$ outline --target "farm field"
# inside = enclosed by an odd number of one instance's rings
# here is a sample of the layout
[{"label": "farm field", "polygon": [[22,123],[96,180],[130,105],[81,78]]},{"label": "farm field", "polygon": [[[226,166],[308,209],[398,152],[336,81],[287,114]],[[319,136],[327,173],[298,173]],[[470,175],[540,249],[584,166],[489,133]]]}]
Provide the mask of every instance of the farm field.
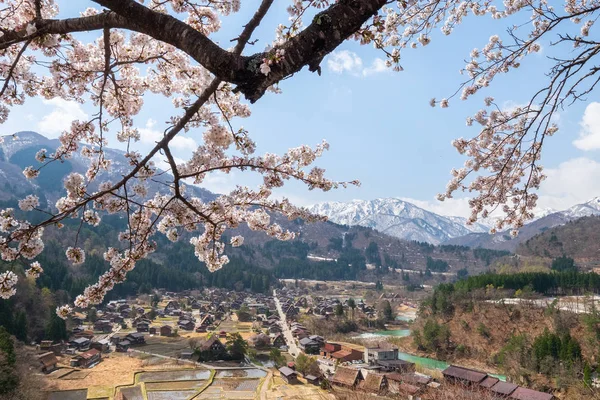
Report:
[{"label": "farm field", "polygon": [[[272,377],[266,371],[258,368],[238,369],[218,369],[190,368],[190,364],[179,364],[175,361],[163,360],[160,364],[150,365],[158,359],[151,357],[130,357],[126,355],[113,353],[93,368],[81,371],[72,370],[67,374],[63,373],[66,367],[46,377],[49,399],[56,400],[106,399],[111,400],[120,392],[129,400],[172,400],[203,399],[232,399],[247,400],[264,397],[260,396],[259,391],[263,384],[268,384],[266,377]],[[221,364],[220,368],[227,367]]]}]

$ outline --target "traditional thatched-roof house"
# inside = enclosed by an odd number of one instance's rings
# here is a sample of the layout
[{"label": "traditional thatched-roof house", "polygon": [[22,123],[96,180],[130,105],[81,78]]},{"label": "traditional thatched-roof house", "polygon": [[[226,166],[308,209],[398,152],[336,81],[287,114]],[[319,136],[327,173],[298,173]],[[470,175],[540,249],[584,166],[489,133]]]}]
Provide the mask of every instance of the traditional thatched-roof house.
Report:
[{"label": "traditional thatched-roof house", "polygon": [[45,373],[48,373],[56,369],[56,364],[57,366],[58,361],[55,354],[52,352],[48,352],[40,355],[38,357],[40,364],[41,371]]},{"label": "traditional thatched-roof house", "polygon": [[349,388],[353,388],[362,380],[362,376],[360,370],[350,368],[342,367],[338,367],[335,372],[334,376],[331,380],[332,384]]},{"label": "traditional thatched-roof house", "polygon": [[387,390],[388,384],[385,375],[375,373],[371,372],[366,377],[359,385],[359,389],[369,393],[381,393]]}]

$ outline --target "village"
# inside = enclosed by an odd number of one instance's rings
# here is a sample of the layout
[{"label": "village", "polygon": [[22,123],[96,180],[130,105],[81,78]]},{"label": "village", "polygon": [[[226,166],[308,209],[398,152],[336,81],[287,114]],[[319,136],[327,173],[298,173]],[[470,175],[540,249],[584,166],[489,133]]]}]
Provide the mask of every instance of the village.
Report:
[{"label": "village", "polygon": [[[344,398],[345,394],[358,392],[364,394],[406,399],[436,398],[436,393],[446,390],[483,390],[493,397],[520,400],[551,400],[554,396],[506,382],[504,377],[454,365],[445,365],[437,368],[421,364],[418,359],[404,353],[375,330],[343,335],[312,332],[309,325],[334,319],[341,314],[375,321],[379,313],[378,306],[382,301],[392,306],[395,318],[386,328],[390,334],[409,332],[408,327],[416,312],[417,304],[406,298],[393,293],[383,293],[373,300],[349,297],[347,293],[322,295],[299,288],[297,282],[288,282],[282,288],[274,290],[272,295],[214,289],[181,293],[158,291],[149,296],[112,301],[97,310],[77,313],[69,320],[70,340],[60,343],[44,341],[36,345],[40,371],[50,400],[117,399],[141,400],[182,399],[215,399]],[[352,282],[350,293],[360,295],[363,288]]]}]

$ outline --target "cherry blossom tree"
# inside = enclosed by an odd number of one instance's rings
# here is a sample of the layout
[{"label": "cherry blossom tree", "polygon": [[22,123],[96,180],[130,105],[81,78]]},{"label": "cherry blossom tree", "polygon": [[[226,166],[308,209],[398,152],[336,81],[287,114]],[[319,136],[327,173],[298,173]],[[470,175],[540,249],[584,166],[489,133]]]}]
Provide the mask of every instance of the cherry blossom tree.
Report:
[{"label": "cherry blossom tree", "polygon": [[[34,278],[43,272],[43,266],[33,259],[44,249],[43,230],[50,226],[61,227],[64,219],[77,218],[81,224],[99,225],[104,214],[121,213],[127,219],[127,228],[119,234],[123,247],[106,249],[104,256],[111,269],[74,301],[77,308],[99,303],[114,285],[123,281],[138,261],[157,250],[152,236],[159,233],[176,242],[184,231],[195,233],[190,243],[199,259],[213,272],[227,263],[226,245],[241,246],[244,237],[236,236],[228,244],[222,241],[224,230],[243,225],[284,241],[295,236],[270,220],[273,213],[314,221],[323,219],[285,200],[272,199],[272,191],[291,179],[305,183],[309,189],[328,190],[359,182],[336,182],[325,177],[323,169],[311,166],[328,147],[327,143],[295,148],[282,155],[255,155],[256,145],[237,120],[250,115],[250,105],[269,92],[280,93],[278,83],[305,68],[321,76],[320,62],[347,39],[371,45],[385,54],[387,67],[402,72],[401,59],[404,49],[426,46],[437,36],[449,35],[469,14],[497,19],[522,17],[524,24],[509,27],[507,39],[494,36],[479,50],[473,49],[463,72],[467,78],[454,95],[430,103],[446,108],[455,97],[466,99],[491,85],[495,77],[518,67],[528,55],[539,51],[543,42],[550,42],[558,49],[546,86],[533,95],[527,105],[503,111],[491,97],[485,100],[485,108],[466,120],[468,125],[478,124],[480,132],[471,139],[457,139],[453,145],[468,158],[463,168],[452,171],[453,178],[439,200],[451,197],[458,189],[473,192],[471,222],[502,206],[505,215],[496,228],[521,226],[536,205],[535,190],[543,179],[540,154],[544,139],[558,130],[551,117],[562,106],[584,97],[596,87],[598,68],[592,64],[600,46],[589,34],[600,6],[600,0],[568,0],[556,9],[545,1],[509,0],[497,5],[491,0],[464,1],[450,0],[259,0],[229,48],[223,48],[211,39],[220,28],[224,17],[240,10],[240,0],[93,0],[97,8],[80,9],[80,15],[58,19],[60,2],[53,0],[0,0],[0,123],[9,118],[10,108],[24,104],[28,97],[59,98],[93,105],[97,112],[88,120],[76,120],[60,137],[61,146],[54,152],[39,151],[36,164],[22,171],[28,179],[43,176],[45,166],[70,158],[77,152],[90,160],[86,175],[71,173],[64,181],[65,194],[44,221],[34,224],[18,219],[11,208],[0,211],[0,255],[3,260],[31,259],[27,275]],[[151,93],[171,99],[174,111],[162,139],[145,155],[132,149],[141,135],[132,121],[144,106],[144,96]],[[185,191],[187,184],[202,185],[208,174],[250,169],[263,175],[263,184],[255,189],[240,187],[207,203]],[[245,53],[259,24],[271,9],[286,6],[290,19],[279,25],[268,48],[253,54]],[[130,170],[117,182],[97,181],[112,164],[106,153],[109,131],[126,146]],[[173,138],[187,131],[202,136],[203,142],[188,160],[178,163],[169,148]],[[0,275],[0,297],[13,296],[18,276],[9,271]],[[169,194],[149,193],[148,183],[160,174],[169,174]],[[85,262],[85,252],[75,243],[66,249],[67,258],[76,265]],[[40,210],[39,199],[31,194],[18,203],[23,211]],[[98,40],[84,41],[80,32],[97,32]],[[167,172],[159,170],[155,164],[163,156],[168,164]],[[56,311],[64,318],[72,309],[65,305]]]}]

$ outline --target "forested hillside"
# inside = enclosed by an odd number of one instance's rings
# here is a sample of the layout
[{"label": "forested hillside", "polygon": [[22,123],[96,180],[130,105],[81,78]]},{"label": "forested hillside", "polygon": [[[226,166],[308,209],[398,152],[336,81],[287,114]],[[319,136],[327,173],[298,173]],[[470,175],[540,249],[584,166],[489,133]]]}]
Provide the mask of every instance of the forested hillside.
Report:
[{"label": "forested hillside", "polygon": [[590,216],[569,222],[564,225],[549,229],[538,235],[529,239],[520,245],[517,250],[518,254],[524,256],[532,256],[554,258],[565,255],[574,259],[582,266],[587,266],[594,267],[600,263],[600,216]]}]

